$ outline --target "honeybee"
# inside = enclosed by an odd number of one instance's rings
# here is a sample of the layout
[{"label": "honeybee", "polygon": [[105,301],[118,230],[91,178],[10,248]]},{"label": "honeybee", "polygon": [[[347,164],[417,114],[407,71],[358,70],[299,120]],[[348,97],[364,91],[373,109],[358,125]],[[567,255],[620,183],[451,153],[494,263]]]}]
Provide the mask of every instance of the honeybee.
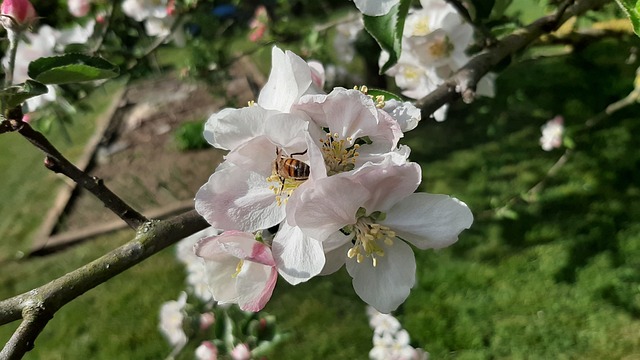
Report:
[{"label": "honeybee", "polygon": [[308,164],[300,160],[293,158],[294,155],[302,155],[306,154],[307,150],[297,153],[293,153],[289,156],[283,156],[282,149],[276,147],[276,158],[273,164],[274,173],[278,176],[282,185],[281,188],[281,192],[284,188],[286,179],[289,179],[299,181],[304,181],[308,179],[310,174],[310,168]]}]

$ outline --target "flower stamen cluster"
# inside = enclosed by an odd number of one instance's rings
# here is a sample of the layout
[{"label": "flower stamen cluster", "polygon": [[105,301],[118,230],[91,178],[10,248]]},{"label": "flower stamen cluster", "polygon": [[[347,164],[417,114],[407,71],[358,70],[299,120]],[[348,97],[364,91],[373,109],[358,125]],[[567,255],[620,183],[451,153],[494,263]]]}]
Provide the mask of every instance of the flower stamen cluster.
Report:
[{"label": "flower stamen cluster", "polygon": [[359,155],[358,150],[360,146],[358,143],[348,147],[347,144],[352,143],[353,139],[349,137],[346,139],[339,139],[339,135],[337,133],[331,134],[326,134],[326,139],[318,139],[322,145],[321,151],[323,155],[325,164],[327,169],[327,175],[332,175],[353,170],[357,159]]},{"label": "flower stamen cluster", "polygon": [[[377,260],[376,256],[383,257],[385,252],[379,242],[383,243],[388,246],[393,246],[396,235],[395,232],[386,226],[378,224],[373,216],[365,216],[359,218],[356,224],[353,225],[353,230],[355,234],[354,240],[352,240],[353,246],[348,250],[347,255],[352,260],[355,256],[357,263],[362,263],[365,257],[371,257],[373,266],[377,267]],[[384,213],[380,215],[384,218]]]}]

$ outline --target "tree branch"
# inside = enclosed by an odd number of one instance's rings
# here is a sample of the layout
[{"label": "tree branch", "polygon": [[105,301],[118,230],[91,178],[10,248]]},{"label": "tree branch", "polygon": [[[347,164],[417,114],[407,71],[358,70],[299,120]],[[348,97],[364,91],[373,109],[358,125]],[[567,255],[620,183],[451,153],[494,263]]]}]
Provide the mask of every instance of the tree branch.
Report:
[{"label": "tree branch", "polygon": [[141,226],[133,240],[90,263],[44,285],[30,291],[0,302],[0,326],[24,318],[24,320],[0,354],[0,359],[19,359],[32,348],[35,339],[55,312],[74,299],[91,289],[139,263],[156,253],[186,237],[209,226],[206,222],[194,209],[183,214],[164,221],[153,220],[145,223]]},{"label": "tree branch", "polygon": [[475,88],[479,80],[500,62],[524,48],[544,34],[554,31],[570,18],[579,15],[608,3],[612,0],[583,0],[576,2],[569,6],[562,6],[556,13],[540,18],[524,28],[516,31],[499,41],[495,46],[476,55],[465,65],[435,90],[423,98],[417,101],[415,105],[422,109],[423,117],[428,117],[442,106],[460,97],[467,103],[472,102],[475,96]]},{"label": "tree branch", "polygon": [[35,130],[27,123],[15,120],[8,121],[15,127],[13,129],[17,131],[34,145],[46,154],[45,162],[45,166],[56,173],[62,173],[89,191],[102,201],[106,207],[112,211],[128,224],[131,228],[136,229],[144,223],[148,221],[142,214],[135,210],[127,204],[103,184],[103,181],[99,178],[90,176],[75,166],[60,153],[48,140],[43,134]]}]

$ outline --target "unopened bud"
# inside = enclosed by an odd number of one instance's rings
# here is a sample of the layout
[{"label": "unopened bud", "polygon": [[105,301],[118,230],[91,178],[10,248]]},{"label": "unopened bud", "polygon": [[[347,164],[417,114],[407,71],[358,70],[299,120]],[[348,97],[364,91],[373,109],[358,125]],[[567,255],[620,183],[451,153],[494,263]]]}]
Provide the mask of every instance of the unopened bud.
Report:
[{"label": "unopened bud", "polygon": [[37,15],[33,6],[29,0],[3,0],[0,6],[0,22],[5,29],[15,31],[20,31],[30,26],[36,19]]}]

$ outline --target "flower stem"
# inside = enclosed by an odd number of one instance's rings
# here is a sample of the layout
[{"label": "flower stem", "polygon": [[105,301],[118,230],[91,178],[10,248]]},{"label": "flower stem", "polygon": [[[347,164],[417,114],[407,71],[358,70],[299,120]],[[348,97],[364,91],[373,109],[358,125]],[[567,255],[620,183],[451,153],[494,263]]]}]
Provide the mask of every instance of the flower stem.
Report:
[{"label": "flower stem", "polygon": [[21,31],[8,30],[7,31],[9,42],[9,59],[7,67],[5,70],[5,79],[4,86],[7,87],[11,86],[13,82],[13,77],[15,65],[15,61],[17,52],[18,44],[21,33]]}]

